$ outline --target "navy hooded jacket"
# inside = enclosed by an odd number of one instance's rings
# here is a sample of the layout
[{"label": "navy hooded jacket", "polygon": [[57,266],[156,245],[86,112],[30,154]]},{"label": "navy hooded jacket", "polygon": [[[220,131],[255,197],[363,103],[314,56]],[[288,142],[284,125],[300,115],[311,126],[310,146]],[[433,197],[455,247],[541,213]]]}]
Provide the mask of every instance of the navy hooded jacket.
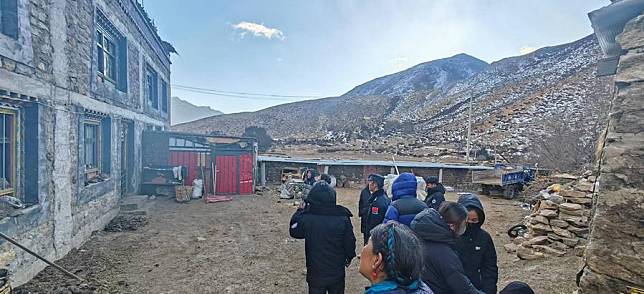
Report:
[{"label": "navy hooded jacket", "polygon": [[410,173],[403,173],[395,180],[392,186],[393,201],[389,206],[385,215],[385,223],[392,220],[410,226],[411,222],[417,214],[427,208],[427,205],[416,197],[417,183],[416,176]]},{"label": "navy hooded jacket", "polygon": [[474,194],[464,194],[459,197],[458,203],[466,207],[468,211],[473,209],[477,212],[479,219],[479,224],[468,224],[467,231],[456,241],[456,247],[460,257],[466,274],[474,286],[478,289],[486,293],[496,293],[497,289],[498,276],[497,257],[493,241],[489,233],[481,228],[485,220],[485,215],[483,207],[478,197]]},{"label": "navy hooded jacket", "polygon": [[422,280],[437,294],[450,294],[454,293],[463,294],[481,294],[472,284],[465,274],[464,270],[458,255],[454,249],[454,245],[456,241],[453,233],[438,211],[431,209],[427,209],[418,214],[411,224],[412,229],[423,242],[423,263]]}]

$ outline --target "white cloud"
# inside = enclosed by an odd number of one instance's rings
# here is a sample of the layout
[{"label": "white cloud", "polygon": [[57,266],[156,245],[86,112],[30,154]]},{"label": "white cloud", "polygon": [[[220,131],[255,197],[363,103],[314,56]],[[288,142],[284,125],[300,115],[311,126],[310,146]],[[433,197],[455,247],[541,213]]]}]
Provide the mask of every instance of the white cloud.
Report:
[{"label": "white cloud", "polygon": [[246,34],[250,33],[254,36],[259,37],[263,37],[269,39],[274,39],[285,40],[285,36],[281,30],[275,28],[271,28],[267,27],[262,24],[260,24],[249,22],[243,21],[239,23],[234,25],[233,24],[233,28],[242,32],[240,34],[243,38]]},{"label": "white cloud", "polygon": [[529,54],[529,53],[533,52],[538,49],[537,48],[530,46],[522,46],[519,51],[521,55]]}]

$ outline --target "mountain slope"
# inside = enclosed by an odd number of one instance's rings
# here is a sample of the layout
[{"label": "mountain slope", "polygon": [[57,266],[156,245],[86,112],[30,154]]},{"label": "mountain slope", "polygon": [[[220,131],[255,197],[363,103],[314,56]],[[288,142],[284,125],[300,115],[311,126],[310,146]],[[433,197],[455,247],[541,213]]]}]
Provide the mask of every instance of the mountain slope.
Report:
[{"label": "mountain slope", "polygon": [[[385,150],[393,154],[422,156],[426,146],[443,146],[463,151],[467,132],[468,102],[472,98],[472,141],[475,146],[503,150],[506,155],[521,157],[533,151],[536,143],[555,132],[554,128],[575,129],[571,143],[594,141],[601,129],[611,91],[610,78],[595,78],[595,65],[601,53],[594,34],[576,41],[557,46],[543,48],[526,55],[505,58],[488,65],[464,54],[457,55],[451,58],[424,63],[404,71],[368,82],[355,88],[343,96],[280,105],[256,112],[216,116],[177,126],[179,130],[198,132],[222,131],[230,135],[240,135],[247,126],[265,127],[273,138],[326,142],[348,150]],[[461,66],[464,62],[471,65],[460,71]]]},{"label": "mountain slope", "polygon": [[197,106],[193,104],[178,97],[172,97],[171,103],[171,123],[172,125],[184,123],[196,120],[207,117],[219,115],[224,114],[221,111],[215,110],[210,107],[206,106]]},{"label": "mountain slope", "polygon": [[344,95],[346,97],[388,95],[386,96],[402,95],[417,91],[431,91],[445,88],[451,86],[455,83],[469,78],[487,67],[487,63],[474,57],[464,54],[458,54],[451,57],[432,61],[419,64],[406,70],[389,75],[374,79],[356,87]]}]

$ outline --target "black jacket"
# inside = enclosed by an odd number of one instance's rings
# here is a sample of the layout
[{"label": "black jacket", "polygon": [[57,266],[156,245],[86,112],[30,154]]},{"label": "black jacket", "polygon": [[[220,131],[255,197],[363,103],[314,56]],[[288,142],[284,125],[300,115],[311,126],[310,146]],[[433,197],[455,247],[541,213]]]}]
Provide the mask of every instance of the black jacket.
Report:
[{"label": "black jacket", "polygon": [[361,222],[361,233],[365,233],[364,229],[366,228],[366,218],[368,209],[368,205],[369,199],[372,196],[367,185],[361,192],[359,200],[359,215]]},{"label": "black jacket", "polygon": [[458,199],[458,202],[467,208],[468,210],[475,209],[479,216],[479,223],[475,225],[469,223],[465,234],[458,239],[456,243],[456,247],[461,259],[466,274],[476,288],[486,293],[496,293],[497,289],[498,276],[497,257],[493,241],[489,233],[481,228],[485,220],[485,214],[481,203],[477,196],[470,194],[465,194]]},{"label": "black jacket", "polygon": [[363,233],[369,232],[378,225],[383,223],[390,201],[383,189],[381,189],[371,194],[368,200],[366,211],[366,215],[362,218],[366,219],[363,228],[361,228]]},{"label": "black jacket", "polygon": [[444,195],[446,191],[444,187],[441,183],[438,183],[436,187],[427,189],[427,196],[425,199],[425,203],[426,203],[428,207],[438,210],[439,207],[445,199]]},{"label": "black jacket", "polygon": [[311,206],[304,209],[298,209],[291,219],[289,232],[292,237],[305,240],[305,249],[307,273],[307,282],[314,286],[327,286],[345,279],[345,265],[349,264],[355,256],[355,238],[350,218],[353,214],[346,208],[338,205],[333,207],[321,207]]},{"label": "black jacket", "polygon": [[460,260],[454,248],[455,239],[453,234],[438,212],[434,209],[430,209],[425,210],[417,215],[410,225],[412,229],[423,242],[423,257],[424,263],[422,275],[422,280],[437,294],[468,294],[479,293],[466,276]]}]

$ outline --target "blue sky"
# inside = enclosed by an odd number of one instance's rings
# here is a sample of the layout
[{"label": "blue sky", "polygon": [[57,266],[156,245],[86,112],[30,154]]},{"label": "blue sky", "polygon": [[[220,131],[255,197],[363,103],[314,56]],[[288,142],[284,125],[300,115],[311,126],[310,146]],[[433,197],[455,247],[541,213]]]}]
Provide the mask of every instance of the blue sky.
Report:
[{"label": "blue sky", "polygon": [[[402,70],[419,63],[462,53],[466,53],[489,62],[527,52],[535,48],[571,42],[592,33],[586,13],[608,4],[609,0],[428,0],[424,1],[364,0],[316,0],[294,1],[240,0],[235,1],[211,0],[144,0],[145,7],[158,26],[162,38],[174,44],[180,55],[173,56],[172,84],[236,92],[316,96],[324,97],[341,95],[357,85],[374,78]],[[248,99],[215,96],[173,89],[171,93],[198,105],[207,105],[227,113],[256,110],[302,98]]]}]

